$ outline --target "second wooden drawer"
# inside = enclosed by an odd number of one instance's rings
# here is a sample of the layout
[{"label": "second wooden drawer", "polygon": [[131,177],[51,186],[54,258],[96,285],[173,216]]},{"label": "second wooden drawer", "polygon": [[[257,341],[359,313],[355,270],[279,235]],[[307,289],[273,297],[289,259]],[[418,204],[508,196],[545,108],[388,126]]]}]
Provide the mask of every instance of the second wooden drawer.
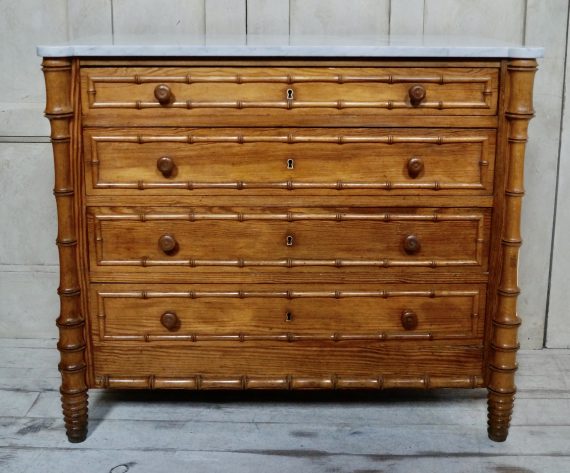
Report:
[{"label": "second wooden drawer", "polygon": [[333,195],[344,194],[415,194],[419,193],[492,194],[496,134],[495,130],[353,129],[232,129],[139,129],[88,129],[85,138],[86,189],[89,194],[177,194],[185,195],[244,194],[281,194],[285,192]]},{"label": "second wooden drawer", "polygon": [[259,267],[283,269],[310,267],[330,268],[369,267],[386,268],[395,267],[422,268],[470,267],[479,271],[486,270],[489,241],[490,211],[486,209],[432,209],[334,208],[273,209],[259,208],[89,208],[91,270],[105,271],[105,267],[131,267],[132,270],[183,267],[196,271],[206,267],[230,268]]}]

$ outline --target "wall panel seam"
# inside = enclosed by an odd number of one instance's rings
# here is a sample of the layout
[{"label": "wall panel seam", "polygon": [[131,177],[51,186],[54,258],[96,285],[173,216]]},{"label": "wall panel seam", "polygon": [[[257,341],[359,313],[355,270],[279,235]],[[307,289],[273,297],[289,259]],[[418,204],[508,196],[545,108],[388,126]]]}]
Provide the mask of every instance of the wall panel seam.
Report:
[{"label": "wall panel seam", "polygon": [[548,334],[548,324],[550,307],[552,278],[554,259],[554,249],[556,234],[556,228],[558,204],[559,187],[560,177],[560,165],[562,149],[564,125],[564,115],[566,107],[567,91],[566,86],[567,70],[569,34],[570,32],[569,26],[570,22],[570,3],[567,7],[566,34],[566,41],[564,57],[564,66],[562,80],[562,92],[561,111],[559,129],[559,133],[558,154],[555,174],[556,178],[554,194],[554,204],[552,224],[549,265],[547,288],[545,316],[544,321],[543,348],[547,348]]}]

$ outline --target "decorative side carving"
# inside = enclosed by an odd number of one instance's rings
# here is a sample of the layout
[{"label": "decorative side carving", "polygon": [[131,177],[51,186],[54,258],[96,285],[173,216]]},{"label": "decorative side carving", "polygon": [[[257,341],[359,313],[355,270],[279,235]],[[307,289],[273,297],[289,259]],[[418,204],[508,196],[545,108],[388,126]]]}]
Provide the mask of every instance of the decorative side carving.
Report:
[{"label": "decorative side carving", "polygon": [[61,393],[63,411],[67,435],[71,442],[82,442],[87,436],[87,398],[84,321],[81,305],[77,252],[76,220],[74,207],[75,201],[75,191],[72,173],[72,161],[75,143],[72,143],[71,128],[74,119],[73,100],[73,93],[76,92],[73,75],[76,71],[70,58],[48,58],[43,60],[43,69],[46,84],[47,100],[45,113],[51,124],[51,140],[53,148],[55,175],[54,195],[56,199],[58,216],[58,230],[57,243],[59,250],[60,274],[59,292],[61,308],[57,322],[59,337],[58,347],[61,357],[59,368],[62,378]]},{"label": "decorative side carving", "polygon": [[488,435],[494,441],[503,441],[507,438],[516,390],[514,376],[517,368],[516,355],[519,345],[517,338],[518,328],[521,322],[517,314],[517,297],[520,291],[517,284],[518,255],[521,244],[520,223],[522,198],[524,193],[523,178],[525,148],[528,137],[527,133],[529,120],[534,116],[532,97],[534,76],[537,69],[535,60],[513,60],[508,63],[508,103],[505,114],[508,122],[507,174],[505,190],[505,209],[503,231],[501,243],[502,259],[501,275],[498,292],[498,305],[492,320],[492,336],[488,361]]}]

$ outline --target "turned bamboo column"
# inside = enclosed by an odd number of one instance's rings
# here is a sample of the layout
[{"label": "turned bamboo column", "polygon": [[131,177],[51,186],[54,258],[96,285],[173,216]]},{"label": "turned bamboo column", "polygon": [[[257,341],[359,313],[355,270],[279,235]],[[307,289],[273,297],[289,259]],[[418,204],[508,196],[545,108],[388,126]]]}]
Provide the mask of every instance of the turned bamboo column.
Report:
[{"label": "turned bamboo column", "polygon": [[58,349],[60,353],[61,393],[62,405],[67,435],[70,442],[81,442],[86,438],[87,428],[87,391],[86,378],[84,319],[81,308],[79,277],[77,258],[77,243],[74,205],[75,201],[72,166],[71,128],[74,116],[71,96],[72,84],[72,63],[70,58],[45,58],[42,65],[45,78],[47,99],[45,113],[51,124],[51,140],[53,149],[55,173],[55,181],[54,194],[56,199],[58,218],[58,228],[57,243],[59,251],[60,275],[60,284],[58,290],[60,298],[60,314],[57,320],[59,331]]},{"label": "turned bamboo column", "polygon": [[498,292],[498,306],[492,322],[493,328],[489,360],[488,405],[488,436],[495,441],[505,441],[508,433],[516,390],[514,379],[517,367],[516,354],[519,347],[517,334],[521,321],[517,314],[518,278],[518,255],[521,244],[520,223],[522,198],[524,194],[524,159],[527,136],[528,124],[533,115],[532,93],[536,64],[536,60],[512,60],[507,65],[508,88],[508,104],[506,108],[506,117],[508,124],[507,171],[505,194],[505,210],[501,243],[502,261],[500,282]]}]

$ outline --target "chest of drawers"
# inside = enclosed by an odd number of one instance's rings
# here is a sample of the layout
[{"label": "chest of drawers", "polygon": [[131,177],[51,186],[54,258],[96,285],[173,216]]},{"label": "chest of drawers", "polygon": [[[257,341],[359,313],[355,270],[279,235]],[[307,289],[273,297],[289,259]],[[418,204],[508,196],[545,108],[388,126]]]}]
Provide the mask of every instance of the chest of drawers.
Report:
[{"label": "chest of drawers", "polygon": [[61,315],[59,319],[63,409],[69,441],[83,441],[87,431],[87,390],[95,388],[176,389],[285,389],[488,388],[489,437],[497,441],[505,440],[514,401],[518,318],[516,310],[520,210],[523,191],[523,163],[528,121],[532,116],[532,90],[536,60],[495,58],[439,60],[359,58],[93,58],[68,56],[43,59],[47,90],[46,116],[51,119],[59,229]]}]

